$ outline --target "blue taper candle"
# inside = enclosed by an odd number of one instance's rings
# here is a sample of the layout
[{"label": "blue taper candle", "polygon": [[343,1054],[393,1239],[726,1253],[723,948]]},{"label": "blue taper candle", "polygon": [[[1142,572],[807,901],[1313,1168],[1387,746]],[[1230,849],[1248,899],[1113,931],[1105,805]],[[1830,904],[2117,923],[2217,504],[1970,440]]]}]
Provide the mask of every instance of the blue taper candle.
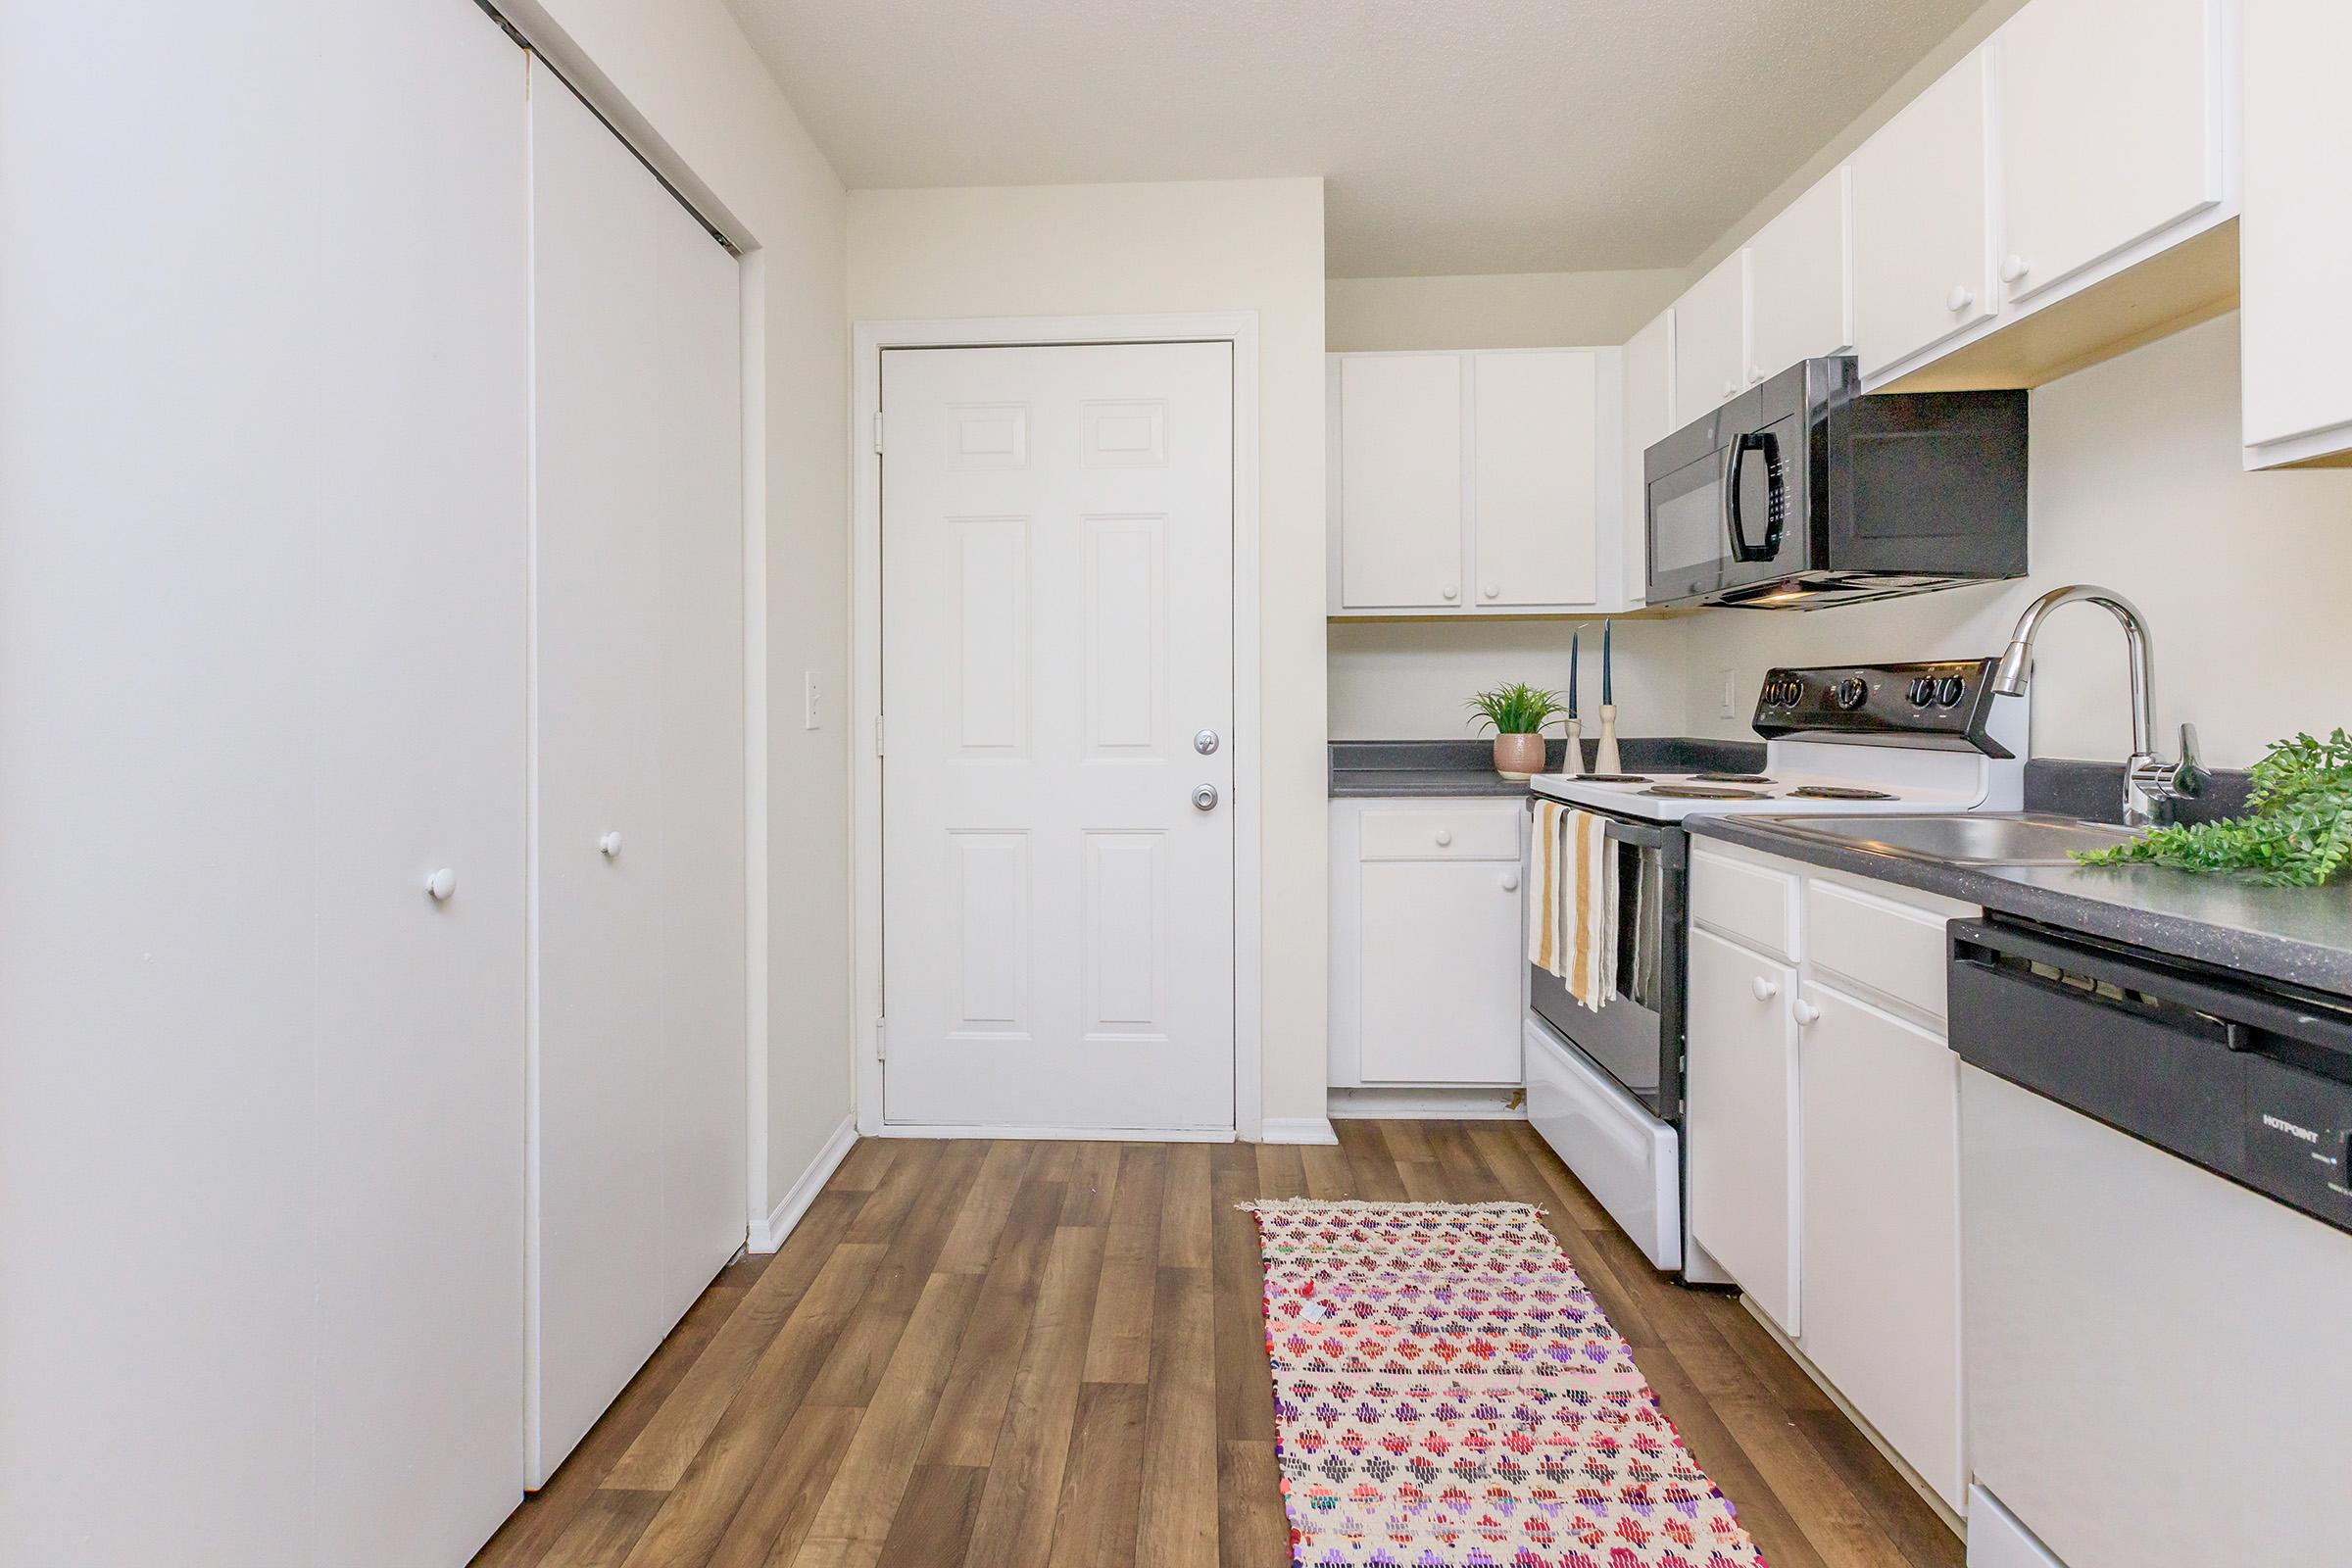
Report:
[{"label": "blue taper candle", "polygon": [[1603,662],[1601,680],[1601,704],[1607,706],[1613,704],[1613,695],[1611,658],[1611,635],[1614,621],[1604,619]]},{"label": "blue taper candle", "polygon": [[1578,717],[1578,673],[1581,661],[1579,649],[1580,632],[1572,632],[1570,678],[1567,689],[1566,716],[1571,719]]}]

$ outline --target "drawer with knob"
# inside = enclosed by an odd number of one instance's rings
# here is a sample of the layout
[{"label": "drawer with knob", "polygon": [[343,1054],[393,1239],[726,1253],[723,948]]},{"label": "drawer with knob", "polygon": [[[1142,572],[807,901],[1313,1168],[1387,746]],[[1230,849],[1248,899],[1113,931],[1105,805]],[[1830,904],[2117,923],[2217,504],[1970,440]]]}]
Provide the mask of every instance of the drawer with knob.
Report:
[{"label": "drawer with knob", "polygon": [[1466,807],[1458,804],[1446,808],[1367,808],[1360,823],[1359,856],[1366,860],[1438,859],[1509,861],[1514,868],[1520,858],[1519,828],[1522,811],[1515,801]]}]

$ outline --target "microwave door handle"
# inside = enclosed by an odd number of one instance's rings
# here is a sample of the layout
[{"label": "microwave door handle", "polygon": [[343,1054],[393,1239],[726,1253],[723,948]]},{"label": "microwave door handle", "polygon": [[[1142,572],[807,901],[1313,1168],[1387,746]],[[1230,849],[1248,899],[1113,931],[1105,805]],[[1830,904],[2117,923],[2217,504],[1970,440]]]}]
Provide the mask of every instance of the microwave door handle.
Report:
[{"label": "microwave door handle", "polygon": [[[1748,432],[1736,437],[1727,470],[1725,511],[1734,560],[1742,563],[1770,562],[1777,557],[1784,534],[1787,506],[1785,476],[1779,459],[1777,437],[1769,432]],[[1746,537],[1742,511],[1740,477],[1745,454],[1752,450],[1764,453],[1768,490],[1766,536],[1762,546],[1752,545]]]}]

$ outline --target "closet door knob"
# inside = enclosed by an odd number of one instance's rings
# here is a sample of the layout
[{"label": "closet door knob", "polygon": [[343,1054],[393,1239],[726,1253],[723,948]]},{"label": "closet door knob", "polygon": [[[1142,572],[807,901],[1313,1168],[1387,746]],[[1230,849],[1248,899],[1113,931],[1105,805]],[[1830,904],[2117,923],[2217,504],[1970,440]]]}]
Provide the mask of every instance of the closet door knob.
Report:
[{"label": "closet door knob", "polygon": [[1954,313],[1960,313],[1970,308],[1974,301],[1974,293],[1964,285],[1956,284],[1948,294],[1946,300],[1947,310]]},{"label": "closet door knob", "polygon": [[609,831],[598,840],[599,851],[608,859],[615,858],[620,852],[622,843],[621,836],[617,831]]},{"label": "closet door knob", "polygon": [[453,868],[443,867],[432,872],[424,881],[424,888],[430,898],[437,903],[444,903],[453,896],[457,883],[456,875]]},{"label": "closet door knob", "polygon": [[1501,889],[1507,893],[1516,891],[1519,886],[1519,877],[1517,871],[1507,871],[1501,874],[1500,883]]},{"label": "closet door knob", "polygon": [[1798,998],[1791,1002],[1791,1014],[1800,1027],[1809,1027],[1821,1018],[1821,1011],[1817,1006]]},{"label": "closet door knob", "polygon": [[1751,978],[1751,989],[1754,996],[1758,1001],[1768,1001],[1777,996],[1779,989],[1778,983],[1760,975]]}]

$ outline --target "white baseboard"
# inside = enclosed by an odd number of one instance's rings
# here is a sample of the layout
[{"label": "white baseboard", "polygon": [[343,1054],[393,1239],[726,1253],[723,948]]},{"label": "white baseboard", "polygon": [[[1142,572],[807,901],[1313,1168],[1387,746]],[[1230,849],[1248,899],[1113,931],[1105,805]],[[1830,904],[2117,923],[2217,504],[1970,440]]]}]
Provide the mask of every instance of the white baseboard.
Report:
[{"label": "white baseboard", "polygon": [[1171,1129],[1098,1127],[1060,1127],[1007,1124],[930,1124],[887,1123],[871,1131],[867,1136],[931,1140],[969,1139],[1027,1141],[1104,1141],[1150,1143],[1231,1143],[1237,1140],[1232,1128],[1181,1128]]},{"label": "white baseboard", "polygon": [[1335,1145],[1340,1141],[1328,1117],[1276,1118],[1262,1118],[1259,1142],[1276,1145]]},{"label": "white baseboard", "polygon": [[[1332,1089],[1329,1099],[1329,1115],[1336,1119],[1526,1120],[1523,1091],[1513,1087],[1469,1089]],[[1508,1102],[1516,1097],[1522,1102],[1517,1106]]]},{"label": "white baseboard", "polygon": [[747,1247],[752,1253],[770,1253],[778,1250],[858,1139],[854,1116],[846,1117],[762,1223],[756,1220],[750,1226]]}]

